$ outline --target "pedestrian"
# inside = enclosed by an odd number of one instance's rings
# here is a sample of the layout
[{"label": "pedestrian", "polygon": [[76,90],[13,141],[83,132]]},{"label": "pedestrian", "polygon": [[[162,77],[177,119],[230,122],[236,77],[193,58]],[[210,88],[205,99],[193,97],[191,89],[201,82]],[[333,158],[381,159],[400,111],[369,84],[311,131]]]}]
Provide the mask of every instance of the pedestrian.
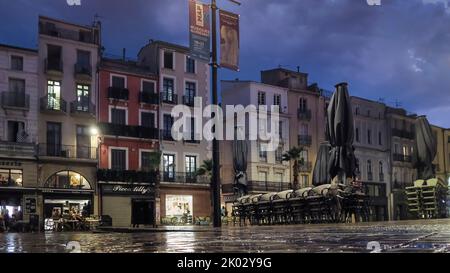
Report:
[{"label": "pedestrian", "polygon": [[6,231],[10,230],[9,229],[10,220],[9,211],[7,208],[4,212],[3,217],[4,224],[5,230]]}]

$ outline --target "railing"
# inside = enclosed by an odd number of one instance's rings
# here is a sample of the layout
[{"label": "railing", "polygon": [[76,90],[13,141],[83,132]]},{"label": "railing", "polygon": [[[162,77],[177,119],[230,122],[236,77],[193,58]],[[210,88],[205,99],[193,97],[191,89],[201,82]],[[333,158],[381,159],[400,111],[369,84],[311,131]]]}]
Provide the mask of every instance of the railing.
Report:
[{"label": "railing", "polygon": [[307,162],[303,162],[305,163],[301,165],[299,167],[300,172],[310,172],[312,169],[312,162],[308,161]]},{"label": "railing", "polygon": [[42,156],[57,157],[75,159],[83,159],[96,160],[98,157],[97,152],[97,148],[88,146],[78,145],[63,145],[53,144],[40,143],[38,146],[38,156]]},{"label": "railing", "polygon": [[129,90],[125,88],[115,87],[109,87],[108,90],[108,98],[113,99],[124,100],[128,100],[129,98]]},{"label": "railing", "polygon": [[20,108],[25,110],[29,110],[30,104],[30,96],[24,92],[2,92],[1,97],[1,104],[3,108]]},{"label": "railing", "polygon": [[36,155],[36,146],[33,144],[29,143],[11,142],[7,142],[1,141],[0,144],[0,153],[1,155],[10,156],[27,156],[32,157]]},{"label": "railing", "polygon": [[95,44],[93,32],[91,31],[82,31],[86,34],[80,36],[80,31],[79,31],[68,29],[57,27],[53,24],[45,24],[45,23],[40,25],[39,29],[39,33],[55,37],[77,41]]},{"label": "railing", "polygon": [[42,97],[40,100],[40,107],[41,111],[54,111],[67,112],[67,102],[61,98],[56,98],[47,95],[47,96]]},{"label": "railing", "polygon": [[392,136],[394,136],[402,138],[410,139],[414,139],[414,134],[405,130],[397,129],[393,128],[392,131]]},{"label": "railing", "polygon": [[367,177],[369,181],[372,181],[373,179],[373,173],[369,172],[371,173],[367,173]]},{"label": "railing", "polygon": [[299,135],[298,138],[298,145],[301,146],[310,146],[312,143],[312,136],[310,135]]},{"label": "railing", "polygon": [[173,104],[177,104],[178,103],[178,99],[177,94],[172,93],[174,92],[168,92],[164,91],[160,93],[160,97],[163,103]]},{"label": "railing", "polygon": [[52,71],[63,72],[63,63],[61,59],[45,59],[45,71],[47,72]]},{"label": "railing", "polygon": [[384,173],[379,173],[379,181],[382,182],[384,181]]},{"label": "railing", "polygon": [[208,177],[203,175],[201,176],[194,173],[178,172],[163,172],[162,182],[184,183],[195,184],[210,184],[210,180],[211,181]]},{"label": "railing", "polygon": [[70,107],[71,113],[83,113],[91,115],[95,115],[96,111],[96,107],[95,106],[92,102],[84,103],[77,101],[75,101],[70,103]]},{"label": "railing", "polygon": [[128,137],[140,138],[153,139],[159,139],[159,132],[157,128],[148,127],[140,126],[134,126],[118,124],[110,123],[99,123],[98,126],[100,130],[103,135],[119,136]]},{"label": "railing", "polygon": [[395,154],[393,155],[393,159],[394,161],[405,162],[411,162],[412,160],[411,156],[407,155],[399,154]]},{"label": "railing", "polygon": [[183,104],[188,106],[193,107],[194,105],[194,97],[192,96],[183,96]]},{"label": "railing", "polygon": [[99,169],[97,172],[97,181],[114,182],[119,182],[140,183],[157,183],[159,180],[159,171],[145,171],[123,170]]},{"label": "railing", "polygon": [[161,135],[163,140],[171,141],[175,141],[174,140],[172,136],[171,130],[162,129],[161,131]]},{"label": "railing", "polygon": [[139,93],[139,101],[140,103],[155,104],[159,104],[159,97],[157,93],[144,92],[142,91],[140,92]]},{"label": "railing", "polygon": [[83,76],[92,77],[92,69],[90,65],[83,64],[79,63],[76,63],[74,66],[74,68],[75,76],[80,75],[78,76]]},{"label": "railing", "polygon": [[299,108],[298,111],[298,118],[301,120],[309,120],[307,121],[311,120],[312,114],[311,115],[311,110],[307,109],[303,109]]},{"label": "railing", "polygon": [[290,189],[290,183],[284,182],[280,182],[260,181],[248,181],[247,188],[248,191],[259,192],[279,192],[281,191]]}]

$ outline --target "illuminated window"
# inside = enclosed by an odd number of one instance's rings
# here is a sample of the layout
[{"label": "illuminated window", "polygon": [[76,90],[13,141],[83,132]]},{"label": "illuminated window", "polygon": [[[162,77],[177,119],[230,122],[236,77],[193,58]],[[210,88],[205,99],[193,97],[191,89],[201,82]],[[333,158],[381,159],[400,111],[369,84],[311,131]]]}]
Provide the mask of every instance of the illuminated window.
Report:
[{"label": "illuminated window", "polygon": [[12,169],[0,169],[0,187],[4,186],[15,187],[21,187],[22,185],[23,174],[22,170]]},{"label": "illuminated window", "polygon": [[90,184],[85,177],[80,174],[76,172],[70,171],[62,171],[57,173],[56,173],[49,177],[44,186],[45,188],[49,188],[72,189],[83,189],[85,190],[92,189]]}]

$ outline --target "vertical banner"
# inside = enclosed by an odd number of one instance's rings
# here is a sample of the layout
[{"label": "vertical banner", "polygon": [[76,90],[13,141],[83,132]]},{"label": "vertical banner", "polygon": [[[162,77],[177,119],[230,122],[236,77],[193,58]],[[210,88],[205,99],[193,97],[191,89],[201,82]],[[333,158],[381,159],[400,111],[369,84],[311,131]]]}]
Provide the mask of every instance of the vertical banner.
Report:
[{"label": "vertical banner", "polygon": [[208,5],[196,2],[195,0],[189,0],[189,17],[190,39],[190,53],[191,57],[199,59],[208,62],[210,61],[210,14]]},{"label": "vertical banner", "polygon": [[221,10],[219,11],[220,25],[220,64],[221,66],[232,70],[239,71],[239,15],[231,13],[226,11]]}]

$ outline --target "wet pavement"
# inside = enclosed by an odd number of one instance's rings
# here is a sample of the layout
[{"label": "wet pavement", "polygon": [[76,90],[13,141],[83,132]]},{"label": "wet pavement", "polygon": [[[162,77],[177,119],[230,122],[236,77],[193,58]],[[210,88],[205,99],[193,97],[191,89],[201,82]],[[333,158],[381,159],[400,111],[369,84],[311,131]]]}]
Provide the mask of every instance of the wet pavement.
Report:
[{"label": "wet pavement", "polygon": [[239,252],[264,253],[281,252],[285,253],[298,252],[370,252],[367,248],[368,242],[374,242],[375,248],[382,252],[450,252],[450,219],[436,220],[406,221],[350,224],[303,225],[281,226],[248,226],[244,227],[234,226],[226,226],[221,229],[191,227],[187,228],[171,228],[167,231],[154,231],[133,233],[127,232],[74,232],[58,233],[54,232],[38,233],[0,233],[0,252],[68,252],[67,243],[79,245],[81,252],[124,252],[128,253],[139,252],[186,252]]}]

